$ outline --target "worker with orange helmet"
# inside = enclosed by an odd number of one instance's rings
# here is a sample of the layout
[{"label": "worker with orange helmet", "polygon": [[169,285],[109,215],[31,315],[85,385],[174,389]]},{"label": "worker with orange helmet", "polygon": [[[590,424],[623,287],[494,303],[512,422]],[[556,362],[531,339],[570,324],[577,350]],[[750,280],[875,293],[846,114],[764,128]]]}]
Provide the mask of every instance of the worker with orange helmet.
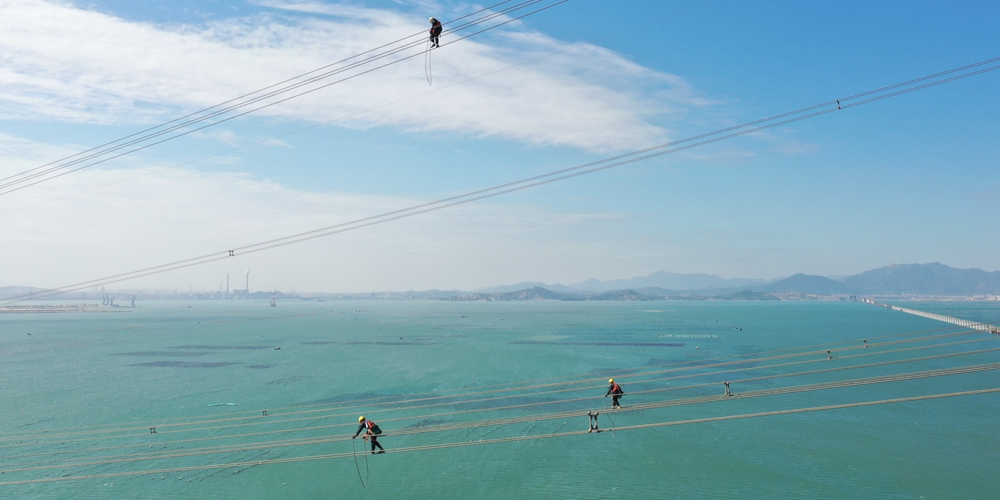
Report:
[{"label": "worker with orange helmet", "polygon": [[359,427],[356,433],[351,439],[355,439],[363,431],[365,432],[363,439],[371,441],[371,453],[376,454],[375,448],[378,447],[380,451],[377,453],[385,453],[385,451],[381,445],[377,441],[377,436],[383,433],[375,422],[368,420],[363,416],[359,416]]},{"label": "worker with orange helmet", "polygon": [[611,394],[612,398],[612,409],[621,408],[619,401],[620,398],[624,393],[620,385],[615,382],[612,377],[609,381],[609,387],[605,397]]}]

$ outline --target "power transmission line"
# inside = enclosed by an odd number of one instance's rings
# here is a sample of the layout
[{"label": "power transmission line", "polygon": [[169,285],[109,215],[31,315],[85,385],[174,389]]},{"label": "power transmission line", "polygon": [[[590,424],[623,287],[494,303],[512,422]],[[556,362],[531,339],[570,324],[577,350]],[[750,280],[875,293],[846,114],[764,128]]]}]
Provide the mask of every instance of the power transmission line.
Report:
[{"label": "power transmission line", "polygon": [[[664,421],[616,427],[616,431],[637,430],[668,426],[693,424],[831,410],[975,395],[990,394],[1000,392],[1000,387],[976,390],[962,391],[821,406],[807,407],[682,420]],[[351,457],[352,453],[338,453],[281,459],[263,460],[154,469],[72,476],[65,474],[60,477],[53,477],[0,482],[0,486],[54,482],[140,475],[173,473],[212,469],[219,469],[270,464],[289,463]],[[412,446],[388,450],[387,453],[403,453],[469,446],[505,443],[518,441],[587,435],[590,431],[568,431],[548,434],[537,434],[471,441],[463,441]],[[965,370],[942,370],[937,373],[921,372],[897,376],[855,380],[837,384],[828,384],[827,388],[836,388],[956,374],[999,369],[1000,365],[995,364],[989,369],[986,365],[971,367]],[[111,460],[86,463],[78,463],[9,470],[15,472],[119,463]],[[345,440],[345,438],[318,438],[314,444],[324,444]],[[180,458],[186,456],[197,456],[198,452],[186,454],[177,454],[160,457],[150,457],[150,459]],[[816,387],[806,388],[801,390],[820,390],[817,383]],[[715,397],[716,402],[732,400]],[[133,458],[126,461],[130,463],[138,460]],[[428,430],[417,432],[434,432]],[[233,451],[244,451],[239,448]],[[570,416],[578,416],[577,412]],[[553,418],[566,418],[562,416]]]},{"label": "power transmission line", "polygon": [[1000,61],[997,57],[836,99],[823,102],[776,115],[603,159],[437,200],[325,227],[164,264],[68,285],[44,292],[21,295],[5,299],[0,305],[9,304],[32,298],[40,298],[167,272],[276,248],[436,211],[638,162],[804,120],[868,104],[893,97],[1000,69],[1000,65],[989,65]]},{"label": "power transmission line", "polygon": [[[383,45],[341,60],[322,67],[242,95],[219,104],[205,108],[188,114],[181,117],[101,145],[76,154],[65,157],[54,161],[2,179],[0,181],[4,181],[17,177],[44,167],[59,163],[65,160],[71,159],[90,152],[97,151],[106,146],[110,146],[136,136],[143,136],[144,133],[154,131],[158,129],[177,122],[190,123],[192,122],[184,122],[184,119],[194,117],[217,108],[231,109],[235,106],[246,105],[238,102],[242,99],[259,93],[286,83],[295,82],[294,86],[303,83],[294,81],[321,70],[329,68],[383,48],[392,47],[398,43],[409,39],[420,34],[418,33],[404,37]],[[377,59],[393,52],[390,51],[367,58],[361,62],[364,62]],[[344,68],[340,68],[327,74],[335,74]],[[231,106],[224,106],[231,103],[237,103]],[[98,152],[97,156],[104,153]],[[501,3],[509,3],[510,0]],[[398,47],[394,47],[392,50],[398,49]],[[93,157],[89,156],[84,159]]]},{"label": "power transmission line", "polygon": [[[286,424],[299,421],[343,417],[357,413],[390,412],[484,403],[528,396],[539,396],[593,390],[593,378],[584,378],[559,384],[589,384],[582,387],[541,391],[539,385],[528,386],[531,392],[503,396],[470,398],[476,396],[493,394],[497,391],[474,391],[447,398],[468,398],[427,404],[434,397],[416,398],[384,402],[368,402],[355,405],[339,405],[316,410],[284,412],[271,412],[268,419],[261,420],[260,415],[253,417],[220,418],[178,423],[160,423],[155,427],[168,433],[205,432],[251,426]],[[755,371],[826,362],[826,357],[817,357],[826,351],[808,351],[795,356],[813,356],[813,359],[773,364],[760,364],[769,361],[788,359],[790,355],[779,355],[754,359],[755,366],[734,368],[714,372],[676,375],[656,379],[632,380],[632,378],[673,373],[681,370],[656,370],[638,371],[628,376],[631,384],[674,381],[688,378]],[[898,364],[996,352],[999,348],[988,348],[976,350],[889,360],[857,365],[841,365],[824,369],[736,379],[733,383],[740,383],[886,366]],[[550,400],[468,410],[454,410],[443,413],[433,413],[381,420],[384,422],[417,419],[435,419],[502,410],[512,410],[590,401],[600,397],[589,396],[569,399]],[[135,437],[134,431],[145,430],[146,426],[128,427],[118,424],[105,430],[97,429],[60,433],[47,430],[44,437],[48,442],[90,438],[109,439]],[[955,346],[998,340],[990,335],[970,340],[887,350],[872,350],[859,346],[838,350],[864,349],[864,353],[837,357],[840,361]],[[312,426],[231,436],[177,440],[178,443],[292,432],[341,427],[353,424],[337,424],[317,427]],[[717,386],[718,382],[681,386],[670,386],[642,391],[630,390],[629,395],[661,393]],[[941,334],[868,345],[875,347],[940,339]],[[683,370],[696,370],[746,364],[747,360],[722,362],[689,367]],[[15,441],[32,440],[38,434],[5,436],[10,446]],[[968,335],[981,333],[976,331],[963,331],[948,335]],[[510,390],[524,391],[524,387],[515,387]],[[223,424],[205,427],[201,424]],[[284,417],[309,415],[299,418]]]},{"label": "power transmission line", "polygon": [[[202,157],[184,162],[80,191],[0,212],[1,215],[18,211],[130,181],[182,166],[189,165],[230,153],[259,145],[353,117],[445,90],[519,67],[527,65],[592,44],[609,39],[721,3],[730,0],[714,0],[714,1],[661,18],[583,42],[577,43],[565,48],[507,66],[500,69],[488,72],[427,91],[336,118],[240,146]],[[63,159],[72,158],[74,155]]]},{"label": "power transmission line", "polygon": [[[283,407],[279,413],[272,411],[270,416],[281,417],[321,411],[337,411],[381,408],[387,405],[398,405],[450,398],[466,398],[493,393],[499,388],[511,391],[523,391],[537,388],[546,383],[561,380],[563,384],[586,383],[594,382],[593,376],[599,375],[601,380],[610,373],[619,378],[629,378],[680,371],[725,367],[749,362],[758,363],[789,358],[788,351],[796,350],[803,351],[791,354],[801,356],[817,356],[832,348],[840,352],[858,349],[862,339],[762,351],[740,355],[709,358],[685,363],[649,365],[636,369],[621,369],[608,372],[589,372],[587,378],[581,380],[579,375],[525,380],[513,384],[509,383],[479,386],[472,391],[460,389],[454,394],[441,394],[450,391],[446,389],[423,393],[410,393],[403,399],[394,397],[370,399],[363,404],[349,405],[312,404]],[[906,332],[888,335],[867,337],[860,348],[868,350],[864,345],[877,348],[905,343],[939,340],[947,337],[980,333],[973,330],[963,330],[942,335],[938,332],[956,330],[954,326],[941,328]],[[124,422],[86,428],[74,427],[72,432],[60,432],[56,429],[47,429],[45,438],[63,439],[145,429],[145,427],[129,427]],[[194,416],[194,421],[159,422],[158,426],[162,429],[214,423],[237,422],[260,419],[256,412],[253,416],[225,416],[206,420],[203,416]],[[956,345],[994,339],[988,338],[945,344],[937,344],[885,351],[876,349],[871,352],[873,356]],[[36,433],[21,434],[6,434],[0,444],[26,439],[33,440]],[[729,370],[715,374],[752,370],[756,368]],[[322,409],[301,411],[301,409],[318,407]],[[839,357],[840,360],[849,359],[855,356]],[[758,368],[773,368],[774,364]],[[669,366],[673,370],[663,370]],[[224,428],[214,427],[208,430]]]},{"label": "power transmission line", "polygon": [[[85,151],[56,162],[40,166],[0,180],[0,195],[4,195],[127,155],[276,105],[399,63],[420,56],[423,52],[403,56],[381,65],[366,69],[334,81],[315,86],[281,99],[268,101],[268,99],[297,90],[330,77],[403,52],[422,45],[424,41],[416,41],[349,64],[345,67],[332,70],[243,101],[216,109],[219,105],[203,109],[215,111],[198,116],[201,111],[186,116],[197,115],[187,120],[177,119],[149,129],[149,133],[135,136],[139,133],[108,143],[107,147]],[[505,20],[491,26],[442,44],[442,47],[456,43],[565,3],[570,0],[560,0],[516,17],[504,18],[506,14],[545,2],[547,0],[529,0],[450,29],[446,34],[452,34],[501,17]],[[232,115],[224,116],[233,111],[267,101],[267,103]],[[192,126],[214,118],[219,119],[197,127]],[[167,125],[171,125],[164,129],[156,130]]]},{"label": "power transmission line", "polygon": [[[301,74],[297,75],[276,83],[251,91],[215,105],[209,106],[174,119],[99,145],[91,148],[50,162],[4,178],[0,178],[0,181],[5,181],[63,161],[71,159],[84,154],[96,151],[102,148],[183,120],[243,99],[286,83],[292,82],[303,77],[348,61],[383,48],[389,47],[424,33],[424,29],[418,32],[395,40],[382,45]],[[500,5],[508,3],[514,0],[506,0],[442,24],[448,24],[472,16]]]}]

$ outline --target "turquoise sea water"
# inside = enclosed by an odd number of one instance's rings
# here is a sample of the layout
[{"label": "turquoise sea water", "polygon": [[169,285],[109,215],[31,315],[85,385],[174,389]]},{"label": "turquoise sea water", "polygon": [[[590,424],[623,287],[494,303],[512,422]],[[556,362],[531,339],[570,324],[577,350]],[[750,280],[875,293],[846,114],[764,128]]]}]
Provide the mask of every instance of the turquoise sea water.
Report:
[{"label": "turquoise sea water", "polygon": [[[721,395],[725,379],[740,397],[757,391],[1000,362],[1000,338],[860,303],[838,302],[539,302],[461,303],[428,301],[284,302],[271,309],[266,302],[158,301],[125,312],[0,315],[0,373],[3,407],[0,416],[0,498],[605,498],[998,498],[1000,450],[997,421],[1000,393],[804,413],[546,438],[553,434],[588,429],[587,409],[601,410],[601,428],[618,427],[1000,387],[1000,370],[756,397],[741,397],[630,411],[630,407]],[[358,466],[371,482],[363,489],[351,451],[359,413],[379,423],[388,454],[359,459]],[[906,303],[907,307],[986,322],[1000,322],[1000,303]],[[611,373],[625,387],[624,410],[609,416],[603,396]],[[395,450],[520,436],[525,440],[399,453]]]}]

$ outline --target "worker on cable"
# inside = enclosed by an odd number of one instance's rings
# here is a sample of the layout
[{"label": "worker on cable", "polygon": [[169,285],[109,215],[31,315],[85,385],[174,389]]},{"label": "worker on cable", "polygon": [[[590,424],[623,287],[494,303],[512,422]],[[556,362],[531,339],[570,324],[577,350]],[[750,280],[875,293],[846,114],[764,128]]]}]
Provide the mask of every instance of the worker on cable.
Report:
[{"label": "worker on cable", "polygon": [[612,395],[612,409],[617,408],[621,408],[619,401],[620,397],[624,394],[622,389],[620,385],[615,382],[613,378],[608,380],[610,385],[607,392],[605,396]]},{"label": "worker on cable", "polygon": [[386,452],[383,448],[377,441],[377,436],[381,434],[381,430],[375,422],[366,419],[364,416],[359,416],[359,427],[356,433],[351,439],[355,439],[363,430],[365,432],[363,439],[371,441],[371,453],[376,455],[376,447],[380,449],[379,454]]},{"label": "worker on cable", "polygon": [[431,45],[432,48],[439,47],[439,37],[443,30],[442,23],[433,17],[428,20],[432,26],[429,32]]}]

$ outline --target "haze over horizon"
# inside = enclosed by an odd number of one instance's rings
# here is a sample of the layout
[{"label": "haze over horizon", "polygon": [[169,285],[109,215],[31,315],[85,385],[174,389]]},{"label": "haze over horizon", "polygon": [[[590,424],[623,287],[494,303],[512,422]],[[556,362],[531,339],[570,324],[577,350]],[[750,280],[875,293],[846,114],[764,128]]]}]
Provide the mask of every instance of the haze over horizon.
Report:
[{"label": "haze over horizon", "polygon": [[[896,294],[930,296],[1000,296],[1000,272],[987,272],[980,269],[958,269],[935,262],[924,264],[891,264],[851,276],[831,277],[802,273],[771,279],[727,278],[705,273],[673,273],[661,270],[646,275],[606,280],[589,279],[573,283],[546,283],[535,281],[495,284],[470,289],[350,290],[329,290],[261,289],[251,285],[246,274],[231,275],[228,282],[223,279],[215,289],[178,288],[162,289],[139,287],[122,287],[92,288],[65,295],[41,295],[42,300],[65,298],[74,299],[99,297],[104,294],[139,294],[146,298],[178,298],[191,296],[246,297],[246,290],[255,298],[271,298],[266,294],[273,293],[322,297],[328,295],[364,296],[374,294],[384,298],[402,298],[416,292],[422,298],[442,298],[439,292],[464,294],[521,292],[539,288],[572,295],[637,290],[656,296],[666,293],[683,295],[720,296],[740,291],[781,292],[831,296]],[[0,285],[0,300],[15,298],[32,299],[33,295],[45,290],[39,287]],[[219,295],[224,290],[232,293]]]},{"label": "haze over horizon", "polygon": [[[829,5],[788,2],[680,2],[575,0],[517,22],[433,52],[433,86],[428,86],[422,57],[56,180],[1,196],[0,284],[50,288],[156,265],[370,215],[690,136],[1000,55],[995,25],[1000,5],[941,2],[851,2]],[[895,262],[944,262],[953,267],[1000,271],[1000,195],[1000,100],[996,99],[1000,72],[992,72],[866,106],[639,163],[429,214],[174,272],[108,285],[113,288],[216,289],[228,269],[237,277],[249,267],[253,289],[344,291],[470,289],[523,282],[568,283],[644,276],[655,270],[770,280],[798,273],[846,277]],[[9,176],[425,29],[427,17],[455,18],[475,8],[462,2],[167,2],[11,0],[4,5],[0,47],[5,69],[0,76],[0,178]],[[520,64],[562,50],[536,63]]]}]

